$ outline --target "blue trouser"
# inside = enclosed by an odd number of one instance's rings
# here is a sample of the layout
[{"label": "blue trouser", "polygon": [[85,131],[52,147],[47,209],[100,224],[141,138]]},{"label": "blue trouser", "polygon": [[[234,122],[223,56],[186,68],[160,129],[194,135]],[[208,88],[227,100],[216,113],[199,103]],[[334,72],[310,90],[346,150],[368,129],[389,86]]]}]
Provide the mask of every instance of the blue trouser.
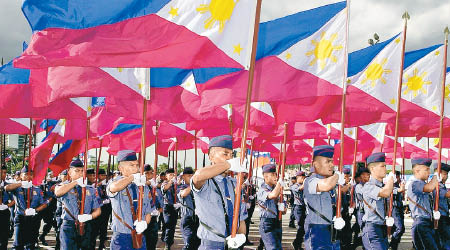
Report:
[{"label": "blue trouser", "polygon": [[210,241],[210,240],[201,239],[201,243],[199,248],[197,249],[202,250],[225,250],[225,242]]},{"label": "blue trouser", "polygon": [[191,250],[198,249],[198,248],[200,244],[200,240],[197,236],[197,230],[199,226],[198,218],[196,221],[192,216],[183,216],[185,217],[181,218],[180,227],[184,243],[184,245],[183,250]]},{"label": "blue trouser", "polygon": [[10,213],[9,209],[5,209],[5,210],[0,211],[0,250],[6,250],[7,248],[10,230]]},{"label": "blue trouser", "polygon": [[352,236],[351,217],[351,216],[348,212],[348,211],[344,210],[342,213],[342,217],[345,222],[345,226],[340,230],[337,231],[337,238],[340,240],[341,248],[344,249],[351,246]]},{"label": "blue trouser", "polygon": [[295,219],[295,213],[294,215],[295,211],[295,206],[297,205],[293,204],[292,203],[291,208],[290,220],[289,224],[292,225],[294,225]]},{"label": "blue trouser", "polygon": [[439,235],[441,248],[446,250],[450,250],[450,217],[446,216],[441,216],[439,223],[438,231]]},{"label": "blue trouser", "polygon": [[164,204],[163,211],[164,218],[165,230],[163,241],[166,245],[171,246],[174,242],[174,235],[177,222],[178,215],[177,212],[173,206],[173,205],[168,204]]},{"label": "blue trouser", "polygon": [[295,219],[297,223],[297,232],[296,237],[294,240],[293,245],[300,248],[302,245],[303,240],[305,233],[304,225],[306,216],[306,211],[304,206],[300,205],[295,205],[294,212]]},{"label": "blue trouser", "polygon": [[91,236],[92,234],[91,225],[89,222],[85,223],[84,230],[85,231],[83,236],[80,236],[78,230],[74,221],[68,220],[63,220],[60,230],[60,248],[66,250],[92,249],[91,242]]},{"label": "blue trouser", "polygon": [[111,204],[105,204],[101,206],[101,212],[100,216],[93,220],[91,224],[92,224],[92,231],[93,231],[91,239],[92,245],[95,246],[97,237],[99,237],[99,242],[100,242],[99,246],[104,247],[105,243],[107,239],[107,234],[108,224],[112,209]]},{"label": "blue trouser", "polygon": [[266,250],[275,250],[282,249],[281,241],[282,239],[282,231],[281,222],[277,219],[279,218],[267,218],[261,217],[259,228],[259,231],[264,244]]},{"label": "blue trouser", "polygon": [[372,223],[365,223],[363,228],[363,232],[362,239],[364,248],[370,250],[387,250],[388,248],[387,230],[385,225],[381,225]]},{"label": "blue trouser", "polygon": [[[112,250],[135,250],[137,249],[133,248],[132,238],[131,234],[118,233],[114,232],[111,239],[110,248]],[[142,247],[137,250],[146,250],[146,243],[145,236],[143,236],[142,243]]]},{"label": "blue trouser", "polygon": [[336,249],[339,250],[340,248],[339,244],[333,244],[331,238],[331,229],[332,225],[320,224],[311,224],[305,223],[305,250],[332,250]]},{"label": "blue trouser", "polygon": [[27,216],[16,214],[14,221],[14,228],[15,232],[14,241],[13,245],[15,250],[30,249],[35,249],[35,244],[37,240],[40,218],[37,216]]},{"label": "blue trouser", "polygon": [[402,235],[404,234],[405,230],[404,221],[404,217],[403,208],[401,207],[394,207],[392,211],[392,216],[394,219],[394,231],[391,237],[390,248],[391,246],[392,250],[397,250],[398,248],[398,244],[400,243]]},{"label": "blue trouser", "polygon": [[147,229],[143,232],[144,236],[145,236],[147,249],[156,249],[156,247],[158,239],[158,226],[157,217],[153,216],[152,217],[150,222],[148,225]]},{"label": "blue trouser", "polygon": [[434,231],[434,226],[433,222],[429,219],[421,218],[414,218],[414,220],[411,231],[414,245],[417,250],[435,250],[439,249],[439,243],[437,235],[435,229]]}]

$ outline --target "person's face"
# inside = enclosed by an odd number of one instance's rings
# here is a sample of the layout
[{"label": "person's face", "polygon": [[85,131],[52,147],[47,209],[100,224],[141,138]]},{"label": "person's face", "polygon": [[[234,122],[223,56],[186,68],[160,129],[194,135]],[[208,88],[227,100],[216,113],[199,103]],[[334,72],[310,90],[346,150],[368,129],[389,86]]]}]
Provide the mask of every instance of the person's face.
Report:
[{"label": "person's face", "polygon": [[215,164],[224,162],[227,160],[231,159],[233,156],[233,151],[230,149],[218,147],[214,147],[210,149],[209,158],[212,164]]},{"label": "person's face", "polygon": [[154,174],[153,170],[149,170],[151,171],[146,171],[145,173],[147,181],[148,180],[149,180],[153,178]]},{"label": "person's face", "polygon": [[166,176],[167,180],[169,180],[169,181],[173,179],[175,177],[175,173],[167,173]]},{"label": "person's face", "polygon": [[186,174],[182,175],[182,178],[186,184],[190,184],[190,181],[193,175],[194,174]]},{"label": "person's face", "polygon": [[430,168],[424,165],[416,165],[414,168],[414,175],[417,179],[425,181],[427,180],[430,174]]},{"label": "person's face", "polygon": [[59,175],[59,179],[63,182],[67,180],[67,176],[65,175]]},{"label": "person's face", "polygon": [[296,182],[299,184],[303,184],[304,181],[306,177],[304,176],[297,176],[296,178]]},{"label": "person's face", "polygon": [[105,174],[100,174],[98,175],[99,181],[100,182],[106,179],[107,175]]},{"label": "person's face", "polygon": [[89,183],[95,183],[95,174],[87,174],[87,176],[86,176],[88,180]]},{"label": "person's face", "polygon": [[[297,181],[297,179],[291,179],[291,184],[295,184]],[[297,176],[297,178],[298,178],[298,177]]]},{"label": "person's face", "polygon": [[442,180],[443,184],[444,183],[447,181],[448,177],[448,172],[446,171],[441,171],[440,173]]},{"label": "person's face", "polygon": [[386,175],[386,164],[383,162],[375,162],[377,163],[372,163],[370,167],[371,175],[378,180],[383,179]]},{"label": "person's face", "polygon": [[400,175],[396,175],[396,178],[397,182],[395,183],[401,183],[401,180]]},{"label": "person's face", "polygon": [[167,180],[167,176],[166,175],[162,175],[161,177],[160,175],[160,180],[165,181]]},{"label": "person's face", "polygon": [[274,186],[277,182],[277,174],[275,173],[265,173],[263,174],[265,183],[271,186]]},{"label": "person's face", "polygon": [[122,174],[123,176],[127,177],[131,176],[131,175],[139,172],[139,164],[137,160],[135,161],[123,161],[119,163],[119,170]]},{"label": "person's face", "polygon": [[7,175],[7,170],[1,170],[1,180],[5,180]]},{"label": "person's face", "polygon": [[72,180],[76,180],[82,177],[83,177],[83,168],[79,167],[74,167],[69,169],[69,175]]},{"label": "person's face", "polygon": [[347,185],[350,181],[350,176],[351,178],[350,174],[345,174],[344,178],[345,176],[345,182]]},{"label": "person's face", "polygon": [[320,175],[326,177],[332,176],[334,171],[334,167],[333,160],[332,158],[323,157],[321,156],[317,156],[314,161],[313,164],[315,168],[315,172]]},{"label": "person's face", "polygon": [[33,177],[33,172],[31,171],[32,172],[21,173],[20,177],[22,181],[32,181]]},{"label": "person's face", "polygon": [[365,183],[369,181],[370,178],[370,174],[366,172],[363,172],[360,177],[361,181],[361,182]]}]

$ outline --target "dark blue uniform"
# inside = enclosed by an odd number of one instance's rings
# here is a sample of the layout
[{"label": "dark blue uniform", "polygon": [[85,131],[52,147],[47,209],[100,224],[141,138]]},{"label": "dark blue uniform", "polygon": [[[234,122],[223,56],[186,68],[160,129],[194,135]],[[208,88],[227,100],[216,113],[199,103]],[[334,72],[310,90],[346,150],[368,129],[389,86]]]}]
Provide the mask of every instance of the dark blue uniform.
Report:
[{"label": "dark blue uniform", "polygon": [[1,181],[0,188],[0,200],[1,204],[0,213],[0,250],[6,250],[10,233],[10,213],[9,209],[7,205],[12,198],[9,195],[4,189],[6,185],[5,181]]},{"label": "dark blue uniform", "polygon": [[304,229],[305,220],[306,216],[306,211],[303,194],[303,189],[301,189],[301,185],[297,183],[293,185],[292,185],[290,189],[293,195],[294,203],[294,210],[293,212],[295,220],[297,223],[297,232],[296,237],[293,243],[294,247],[296,247],[300,248],[302,244],[305,232]]},{"label": "dark blue uniform", "polygon": [[273,191],[273,187],[270,186],[263,182],[257,194],[258,199],[257,202],[260,207],[261,214],[260,215],[260,220],[259,231],[262,239],[264,243],[265,249],[270,250],[275,250],[282,249],[281,243],[282,237],[282,231],[281,222],[278,218],[278,198],[274,199],[268,199],[269,193]]},{"label": "dark blue uniform", "polygon": [[[200,244],[200,240],[197,236],[197,230],[199,226],[199,222],[197,217],[195,214],[195,202],[192,190],[189,195],[185,197],[181,197],[180,193],[178,193],[179,200],[182,205],[181,210],[181,218],[180,227],[182,235],[184,241],[184,245],[183,250],[193,250],[198,248]],[[179,190],[180,192],[189,186],[185,184],[179,186]]]},{"label": "dark blue uniform", "polygon": [[178,211],[176,210],[174,206],[175,200],[175,189],[173,184],[168,190],[164,190],[164,186],[169,182],[166,182],[162,184],[162,188],[164,197],[164,201],[163,212],[164,217],[165,231],[163,241],[164,241],[166,245],[170,247],[174,242],[174,238],[175,228],[177,224],[178,215]]},{"label": "dark blue uniform", "polygon": [[350,188],[346,193],[342,193],[341,212],[342,217],[345,222],[345,227],[338,231],[337,236],[340,241],[341,247],[341,249],[346,249],[346,248],[351,246],[352,237],[351,218],[352,215],[349,213],[350,201],[351,198],[350,193]]},{"label": "dark blue uniform", "polygon": [[43,231],[39,238],[39,239],[44,245],[48,245],[47,244],[45,240],[45,237],[50,231],[52,227],[56,229],[57,224],[56,226],[55,214],[57,201],[56,202],[56,197],[54,193],[55,187],[57,183],[56,181],[50,181],[43,185],[44,195],[45,199],[49,201],[47,208],[46,208],[39,214],[42,216],[42,220],[44,221]]},{"label": "dark blue uniform", "polygon": [[92,238],[92,245],[96,246],[95,245],[97,237],[99,237],[99,249],[105,248],[105,243],[107,239],[107,234],[108,224],[111,214],[111,206],[109,198],[106,192],[106,183],[99,183],[96,189],[99,197],[101,212],[100,216],[92,221],[93,227],[92,226],[93,231]]},{"label": "dark blue uniform", "polygon": [[[158,239],[158,216],[154,215],[152,215],[150,223],[149,223],[147,228],[144,232],[144,237],[145,235],[147,249],[156,249],[156,247]],[[156,211],[157,210],[161,209],[163,203],[162,194],[159,189],[155,188],[150,185],[148,185],[149,191],[149,195],[151,196],[153,204],[151,205],[155,207]]]},{"label": "dark blue uniform", "polygon": [[398,191],[400,187],[400,186],[398,183],[394,184],[393,197],[393,205],[392,216],[394,219],[394,226],[393,228],[394,230],[391,237],[390,247],[394,250],[397,250],[402,236],[405,231],[404,220],[403,196],[403,194],[399,192]]},{"label": "dark blue uniform", "polygon": [[[442,249],[449,250],[450,248],[450,226],[449,207],[448,200],[445,196],[449,191],[442,182],[440,183],[439,184],[439,211],[441,216],[439,222],[437,231],[439,236],[440,242]],[[433,195],[436,196],[436,191],[433,191]]]}]

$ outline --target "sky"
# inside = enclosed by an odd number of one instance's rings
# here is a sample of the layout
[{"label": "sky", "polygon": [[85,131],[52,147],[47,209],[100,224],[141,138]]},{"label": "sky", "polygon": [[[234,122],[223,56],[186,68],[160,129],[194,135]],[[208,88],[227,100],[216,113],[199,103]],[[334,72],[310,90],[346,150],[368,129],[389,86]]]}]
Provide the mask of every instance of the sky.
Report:
[{"label": "sky", "polygon": [[[450,24],[450,1],[441,0],[352,0],[350,3],[349,42],[349,52],[368,46],[368,39],[372,37],[375,32],[379,35],[381,40],[385,40],[400,32],[403,27],[402,14],[407,10],[412,18],[408,24],[406,51],[424,48],[436,44],[443,43],[444,38],[443,29]],[[7,62],[20,54],[22,50],[22,42],[31,40],[31,31],[27,22],[20,9],[22,1],[16,0],[0,0],[0,35],[0,56]],[[335,2],[335,0],[263,0],[261,21],[266,21],[278,18],[304,10]]]}]

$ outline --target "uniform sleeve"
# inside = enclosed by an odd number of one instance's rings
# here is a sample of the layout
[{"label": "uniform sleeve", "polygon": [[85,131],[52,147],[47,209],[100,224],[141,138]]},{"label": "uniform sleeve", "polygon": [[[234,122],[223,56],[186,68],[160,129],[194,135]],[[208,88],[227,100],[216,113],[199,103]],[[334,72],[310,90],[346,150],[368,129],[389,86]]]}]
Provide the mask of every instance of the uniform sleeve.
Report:
[{"label": "uniform sleeve", "polygon": [[258,191],[257,199],[259,202],[264,203],[267,201],[267,197],[269,193],[263,189],[261,188],[259,192]]},{"label": "uniform sleeve", "polygon": [[196,189],[193,183],[193,179],[192,177],[190,182],[191,190],[198,195],[202,194],[203,196],[203,194],[207,195],[209,194],[207,194],[210,189],[209,187],[210,183],[210,182],[208,179],[200,189]]},{"label": "uniform sleeve", "polygon": [[311,177],[305,184],[306,193],[307,191],[310,194],[315,194],[317,195],[322,193],[317,191],[317,186],[320,179],[315,177]]},{"label": "uniform sleeve", "polygon": [[242,221],[246,220],[248,217],[248,213],[247,208],[245,202],[244,203],[241,199],[240,208],[240,215],[239,220]]},{"label": "uniform sleeve", "polygon": [[381,197],[379,195],[381,188],[375,185],[366,184],[363,189],[363,197],[367,197],[374,200],[379,200]]},{"label": "uniform sleeve", "polygon": [[110,186],[112,183],[113,182],[109,182],[106,188],[106,192],[108,196],[108,197],[112,198],[116,196],[118,193],[118,192],[113,193],[113,192],[110,191]]},{"label": "uniform sleeve", "polygon": [[143,214],[150,214],[155,208],[154,209],[153,203],[150,197],[151,197],[150,191],[146,186],[145,191],[147,195],[144,195],[143,210]]},{"label": "uniform sleeve", "polygon": [[424,185],[425,187],[425,182],[419,181],[415,181],[411,183],[411,190],[413,194],[418,195],[423,193]]},{"label": "uniform sleeve", "polygon": [[93,192],[92,203],[92,210],[96,209],[97,208],[101,207],[102,201],[100,197],[99,196],[97,189],[92,188],[91,192]]}]

